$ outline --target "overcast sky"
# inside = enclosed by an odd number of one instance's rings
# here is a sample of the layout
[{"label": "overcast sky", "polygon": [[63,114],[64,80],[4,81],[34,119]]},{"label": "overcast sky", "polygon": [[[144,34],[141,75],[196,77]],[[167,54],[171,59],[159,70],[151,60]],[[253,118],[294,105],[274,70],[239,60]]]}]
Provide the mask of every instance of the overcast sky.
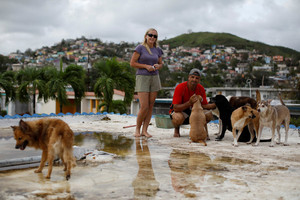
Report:
[{"label": "overcast sky", "polygon": [[75,39],[84,36],[88,38],[98,38],[105,42],[141,42],[147,29],[152,27],[158,30],[159,40],[168,39],[186,33],[190,30],[194,32],[223,32],[230,33],[249,40],[262,42],[268,44],[288,47],[300,51],[300,0],[294,0],[1,0],[0,7],[0,54],[6,55],[17,50],[24,52],[28,48],[35,50],[44,46],[51,46],[63,39]]}]

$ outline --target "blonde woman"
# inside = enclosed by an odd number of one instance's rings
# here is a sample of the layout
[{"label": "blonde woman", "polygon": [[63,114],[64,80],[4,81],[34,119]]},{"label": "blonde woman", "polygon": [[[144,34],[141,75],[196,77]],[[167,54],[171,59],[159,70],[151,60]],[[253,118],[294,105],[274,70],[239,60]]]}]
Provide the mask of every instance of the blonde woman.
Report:
[{"label": "blonde woman", "polygon": [[[137,92],[140,105],[140,109],[138,113],[136,126],[135,137],[145,136],[148,137],[152,137],[148,132],[148,127],[152,116],[152,112],[156,97],[157,97],[157,92],[161,89],[161,85],[159,75],[159,69],[163,68],[162,58],[163,52],[158,46],[158,34],[155,29],[151,28],[145,34],[143,43],[136,47],[131,59],[130,64],[132,67],[137,68],[136,75],[136,83],[135,92]],[[142,126],[142,131],[140,130]]]}]

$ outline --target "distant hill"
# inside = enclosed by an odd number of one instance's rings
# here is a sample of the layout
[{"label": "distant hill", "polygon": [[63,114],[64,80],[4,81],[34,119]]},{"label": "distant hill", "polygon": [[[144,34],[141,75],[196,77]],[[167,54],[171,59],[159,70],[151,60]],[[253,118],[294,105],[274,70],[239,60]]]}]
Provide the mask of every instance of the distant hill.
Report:
[{"label": "distant hill", "polygon": [[195,33],[183,34],[173,38],[161,41],[160,40],[160,45],[169,44],[171,49],[179,46],[192,47],[211,48],[212,45],[224,45],[228,47],[231,46],[237,49],[245,49],[250,50],[257,49],[260,53],[272,56],[276,55],[280,55],[290,57],[295,56],[300,59],[300,52],[292,49],[280,46],[273,46],[265,44],[261,42],[256,42],[241,38],[232,34],[226,33],[201,32],[200,32]]}]

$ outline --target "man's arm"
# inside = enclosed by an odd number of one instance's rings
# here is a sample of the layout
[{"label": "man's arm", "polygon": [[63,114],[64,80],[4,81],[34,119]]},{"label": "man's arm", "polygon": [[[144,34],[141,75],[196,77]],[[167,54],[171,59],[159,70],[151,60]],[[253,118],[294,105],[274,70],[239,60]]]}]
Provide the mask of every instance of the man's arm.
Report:
[{"label": "man's arm", "polygon": [[177,112],[181,112],[187,109],[193,105],[197,100],[198,99],[196,95],[194,93],[194,95],[190,97],[189,101],[186,102],[182,104],[174,104],[173,107],[174,111]]},{"label": "man's arm", "polygon": [[185,110],[191,106],[189,102],[189,101],[182,104],[173,104],[173,108],[175,112],[183,112],[181,111]]},{"label": "man's arm", "polygon": [[216,108],[216,104],[214,103],[208,103],[210,104],[203,105],[201,106],[205,109],[209,109],[207,110],[214,109]]}]

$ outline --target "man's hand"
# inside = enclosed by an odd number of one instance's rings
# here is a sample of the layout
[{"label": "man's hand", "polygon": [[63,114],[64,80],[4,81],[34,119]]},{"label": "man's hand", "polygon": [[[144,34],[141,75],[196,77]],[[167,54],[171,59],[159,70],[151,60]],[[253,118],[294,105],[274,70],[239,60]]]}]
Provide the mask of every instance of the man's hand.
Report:
[{"label": "man's hand", "polygon": [[189,105],[192,106],[198,99],[199,98],[195,95],[197,94],[195,94],[191,96],[189,100]]}]

